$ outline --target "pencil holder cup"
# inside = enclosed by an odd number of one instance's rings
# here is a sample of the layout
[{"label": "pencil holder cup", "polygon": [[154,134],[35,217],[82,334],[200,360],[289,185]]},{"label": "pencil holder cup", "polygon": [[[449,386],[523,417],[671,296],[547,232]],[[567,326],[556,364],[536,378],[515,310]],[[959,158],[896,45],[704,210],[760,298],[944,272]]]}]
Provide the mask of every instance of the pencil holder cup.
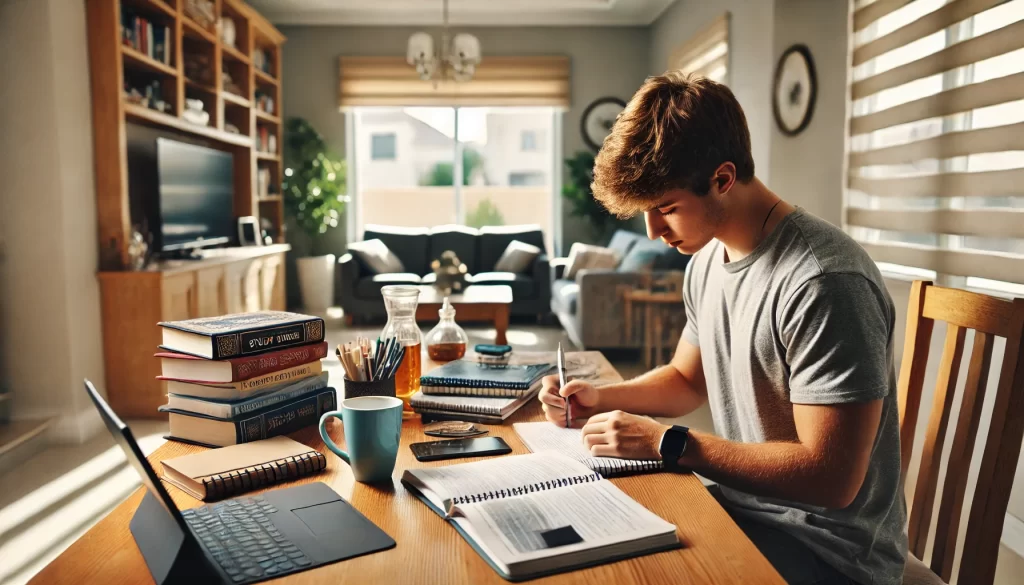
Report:
[{"label": "pencil holder cup", "polygon": [[395,377],[393,377],[370,381],[356,381],[350,380],[346,377],[343,378],[344,394],[345,399],[357,397],[372,396],[396,397]]}]

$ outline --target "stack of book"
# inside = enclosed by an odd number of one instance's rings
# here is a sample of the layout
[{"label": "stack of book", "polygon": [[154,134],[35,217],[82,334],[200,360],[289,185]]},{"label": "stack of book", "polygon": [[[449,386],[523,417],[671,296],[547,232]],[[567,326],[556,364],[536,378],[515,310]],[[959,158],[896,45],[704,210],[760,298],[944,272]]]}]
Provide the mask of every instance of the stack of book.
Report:
[{"label": "stack of book", "polygon": [[555,370],[552,363],[520,365],[482,363],[469,360],[457,360],[444,365],[420,378],[421,389],[410,398],[410,404],[415,412],[421,414],[424,422],[440,420],[460,420],[492,424],[500,424],[535,396],[541,387],[543,377]]},{"label": "stack of book", "polygon": [[170,438],[210,446],[227,446],[286,434],[317,423],[324,412],[335,410],[337,402],[335,389],[328,386],[328,376],[319,361],[327,355],[323,319],[287,312],[264,311],[162,323],[162,352],[155,354],[161,361],[162,375],[157,378],[166,382],[169,402],[158,409],[169,414]]}]

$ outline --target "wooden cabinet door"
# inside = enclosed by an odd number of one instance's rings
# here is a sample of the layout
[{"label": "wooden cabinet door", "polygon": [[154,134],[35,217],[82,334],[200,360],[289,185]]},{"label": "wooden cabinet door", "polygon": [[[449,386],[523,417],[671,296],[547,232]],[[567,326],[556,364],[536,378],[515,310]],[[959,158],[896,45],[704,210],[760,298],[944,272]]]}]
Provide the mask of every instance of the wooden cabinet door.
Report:
[{"label": "wooden cabinet door", "polygon": [[199,317],[206,317],[222,315],[228,313],[227,306],[227,299],[225,287],[225,268],[220,266],[204,269],[196,271],[197,308]]},{"label": "wooden cabinet door", "polygon": [[264,259],[253,259],[249,265],[244,277],[243,295],[244,303],[244,311],[249,312],[253,312],[260,311],[262,303],[261,298],[261,274],[264,263]]},{"label": "wooden cabinet door", "polygon": [[283,298],[278,298],[279,282],[283,282],[281,266],[282,264],[282,255],[273,255],[265,258],[263,264],[260,277],[261,283],[261,305],[264,310],[284,310],[284,306]]},{"label": "wooden cabinet door", "polygon": [[196,298],[196,277],[194,272],[187,272],[167,276],[163,278],[161,294],[161,319],[166,320],[182,320],[198,317]]},{"label": "wooden cabinet door", "polygon": [[251,262],[247,259],[230,263],[224,266],[225,278],[224,285],[226,301],[226,313],[240,313],[246,311],[245,296],[245,282],[246,276]]}]

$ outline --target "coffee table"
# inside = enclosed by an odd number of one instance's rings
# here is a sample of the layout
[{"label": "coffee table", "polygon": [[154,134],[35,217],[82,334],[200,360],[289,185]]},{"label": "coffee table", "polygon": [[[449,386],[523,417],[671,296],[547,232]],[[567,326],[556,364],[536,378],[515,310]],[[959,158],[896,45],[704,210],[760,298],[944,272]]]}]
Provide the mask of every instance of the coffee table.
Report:
[{"label": "coffee table", "polygon": [[[510,307],[513,299],[511,286],[506,285],[470,285],[461,293],[449,295],[449,299],[456,311],[455,322],[492,322],[496,330],[495,344],[503,345],[507,343],[506,333],[508,328]],[[419,286],[420,294],[416,317],[417,321],[439,320],[438,312],[443,304],[444,295],[432,286]]]}]

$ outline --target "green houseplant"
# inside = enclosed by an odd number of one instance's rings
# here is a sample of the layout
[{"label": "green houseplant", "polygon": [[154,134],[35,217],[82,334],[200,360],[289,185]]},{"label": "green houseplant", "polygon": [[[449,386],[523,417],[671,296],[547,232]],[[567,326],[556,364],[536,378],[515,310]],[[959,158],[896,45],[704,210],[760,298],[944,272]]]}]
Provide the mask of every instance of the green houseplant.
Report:
[{"label": "green houseplant", "polygon": [[595,158],[594,154],[588,151],[578,151],[575,155],[565,160],[568,171],[568,175],[562,189],[562,195],[570,204],[570,215],[585,219],[595,239],[602,239],[610,227],[616,223],[615,219],[594,197],[591,187]]},{"label": "green houseplant", "polygon": [[[346,169],[344,161],[329,148],[322,137],[306,119],[290,117],[285,124],[285,176],[283,180],[283,198],[286,212],[309,238],[312,248],[328,232],[338,227],[345,209]],[[297,268],[304,309],[311,312],[324,312],[333,302],[335,254],[324,254],[297,258]]]}]

